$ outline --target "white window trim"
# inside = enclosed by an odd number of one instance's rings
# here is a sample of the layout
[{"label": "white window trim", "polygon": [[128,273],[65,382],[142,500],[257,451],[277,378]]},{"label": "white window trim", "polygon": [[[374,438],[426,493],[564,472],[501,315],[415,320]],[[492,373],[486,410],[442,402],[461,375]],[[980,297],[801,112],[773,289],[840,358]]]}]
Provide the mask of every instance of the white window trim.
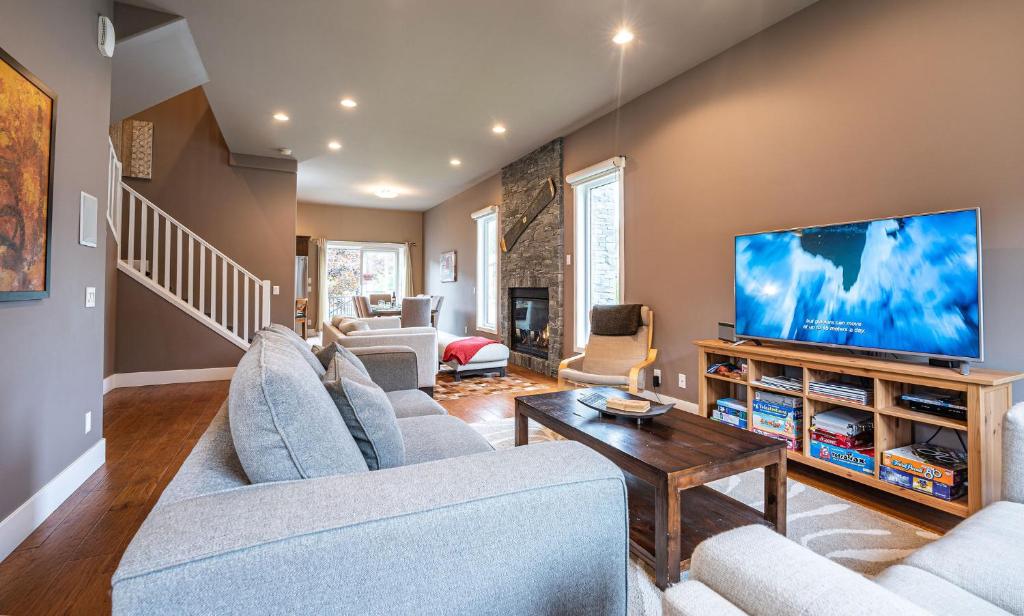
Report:
[{"label": "white window trim", "polygon": [[587,270],[586,253],[586,218],[584,210],[586,201],[585,192],[591,185],[615,175],[619,189],[618,201],[619,219],[619,297],[624,298],[625,282],[624,251],[624,169],[627,159],[623,156],[618,156],[603,161],[567,176],[566,181],[574,190],[574,249],[575,253],[574,290],[574,348],[577,353],[584,351],[587,340],[585,323],[588,317],[586,309],[586,274]]},{"label": "white window trim", "polygon": [[479,291],[486,274],[486,265],[481,249],[481,232],[483,219],[493,216],[495,221],[495,237],[493,238],[496,256],[496,266],[498,280],[495,281],[495,294],[500,288],[500,254],[499,243],[500,229],[498,217],[499,208],[492,205],[473,212],[470,217],[476,222],[476,283],[474,287],[474,293],[476,297],[475,330],[497,335],[497,327],[500,316],[496,313],[501,309],[499,296],[496,303],[495,325],[491,326],[481,322],[481,316],[484,312],[484,304],[487,300],[484,293]]}]

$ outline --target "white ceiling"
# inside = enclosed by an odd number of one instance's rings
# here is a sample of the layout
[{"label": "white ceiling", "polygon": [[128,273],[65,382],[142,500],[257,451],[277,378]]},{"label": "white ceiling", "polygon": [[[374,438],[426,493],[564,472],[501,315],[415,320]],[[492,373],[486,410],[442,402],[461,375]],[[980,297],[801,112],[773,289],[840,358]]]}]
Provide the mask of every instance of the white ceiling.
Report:
[{"label": "white ceiling", "polygon": [[[185,16],[211,80],[204,87],[230,150],[240,153],[275,157],[278,148],[289,147],[298,161],[298,196],[301,201],[425,211],[541,144],[645,92],[814,2],[810,0],[353,0],[138,0],[129,2]],[[622,58],[620,99],[620,48],[609,40],[623,21],[637,34]],[[400,197],[384,201],[371,193],[383,183],[400,189]],[[338,99],[350,95],[359,102],[354,110],[341,109]],[[498,120],[509,128],[505,136],[495,136],[489,128]],[[292,117],[288,123],[275,123],[270,116],[280,110]],[[325,145],[333,138],[344,144],[339,152],[330,152]],[[451,157],[462,159],[459,169],[448,165]]]}]

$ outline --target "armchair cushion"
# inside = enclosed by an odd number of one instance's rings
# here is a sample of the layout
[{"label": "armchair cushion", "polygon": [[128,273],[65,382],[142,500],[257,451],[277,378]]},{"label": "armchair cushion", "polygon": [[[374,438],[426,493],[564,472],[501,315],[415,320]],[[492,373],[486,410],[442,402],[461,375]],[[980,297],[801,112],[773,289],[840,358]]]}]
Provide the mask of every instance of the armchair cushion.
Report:
[{"label": "armchair cushion", "polygon": [[586,373],[627,376],[630,368],[646,359],[648,348],[646,328],[641,328],[634,336],[609,336],[591,335],[588,341],[582,363],[581,370]]},{"label": "armchair cushion", "polygon": [[960,523],[940,540],[928,544],[907,557],[904,564],[927,571],[1013,614],[1024,614],[1024,588],[1021,584],[1020,575],[1024,567],[1024,505],[1005,501],[1000,501],[987,506]]},{"label": "armchair cushion", "polygon": [[606,336],[630,336],[635,335],[638,329],[642,326],[641,313],[642,306],[638,304],[619,304],[615,305],[594,305],[591,310],[591,333]]},{"label": "armchair cushion", "polygon": [[876,577],[875,582],[896,594],[939,616],[956,616],[967,614],[974,616],[1005,616],[1006,612],[992,604],[928,572],[918,568],[900,564],[889,567]]},{"label": "armchair cushion", "polygon": [[629,380],[627,375],[611,375],[590,373],[570,368],[566,368],[559,371],[559,376],[566,380],[571,381],[576,383],[598,385],[619,386],[628,385]]}]

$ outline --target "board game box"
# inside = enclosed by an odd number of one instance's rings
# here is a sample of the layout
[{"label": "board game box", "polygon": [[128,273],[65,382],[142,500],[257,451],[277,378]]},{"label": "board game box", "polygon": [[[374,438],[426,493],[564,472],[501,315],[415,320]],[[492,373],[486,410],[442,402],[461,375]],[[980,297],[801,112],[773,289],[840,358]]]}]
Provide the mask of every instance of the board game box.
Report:
[{"label": "board game box", "polygon": [[788,450],[797,451],[802,451],[802,442],[800,439],[790,438],[780,434],[767,432],[752,427],[752,431],[763,436],[767,436],[775,439],[785,441]]},{"label": "board game box", "polygon": [[850,449],[854,449],[871,446],[873,438],[873,433],[863,433],[854,437],[832,433],[816,429],[810,431],[811,437],[820,442],[836,446]]},{"label": "board game box", "polygon": [[712,411],[711,419],[734,426],[746,429],[748,425],[748,421],[746,405],[744,402],[731,398],[723,398],[716,401],[716,407]]},{"label": "board game box", "polygon": [[785,418],[761,411],[760,409],[755,408],[752,414],[752,428],[766,432],[783,436],[787,438],[798,438],[802,433],[801,416],[790,416]]},{"label": "board game box", "polygon": [[886,466],[881,466],[879,475],[880,479],[889,483],[949,501],[958,499],[966,494],[967,482],[962,482],[951,486],[908,473]]},{"label": "board game box", "polygon": [[812,427],[836,434],[850,436],[856,436],[873,430],[873,414],[862,411],[842,408],[835,408],[828,411],[816,414],[812,418]]},{"label": "board game box", "polygon": [[854,449],[842,448],[812,439],[810,443],[810,456],[852,470],[870,475],[874,474],[875,459],[873,447]]},{"label": "board game box", "polygon": [[949,486],[954,486],[967,480],[967,465],[965,453],[942,446],[926,444],[915,444],[885,451],[882,455],[882,465],[915,476]]}]

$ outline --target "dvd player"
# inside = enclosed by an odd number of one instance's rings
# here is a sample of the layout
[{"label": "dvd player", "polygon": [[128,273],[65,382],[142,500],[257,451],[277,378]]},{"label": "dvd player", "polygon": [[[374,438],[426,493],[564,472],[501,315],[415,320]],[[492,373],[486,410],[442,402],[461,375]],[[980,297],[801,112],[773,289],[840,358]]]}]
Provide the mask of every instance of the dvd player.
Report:
[{"label": "dvd player", "polygon": [[967,416],[967,407],[954,397],[944,398],[936,396],[919,394],[901,394],[899,400],[912,410],[966,422]]}]

